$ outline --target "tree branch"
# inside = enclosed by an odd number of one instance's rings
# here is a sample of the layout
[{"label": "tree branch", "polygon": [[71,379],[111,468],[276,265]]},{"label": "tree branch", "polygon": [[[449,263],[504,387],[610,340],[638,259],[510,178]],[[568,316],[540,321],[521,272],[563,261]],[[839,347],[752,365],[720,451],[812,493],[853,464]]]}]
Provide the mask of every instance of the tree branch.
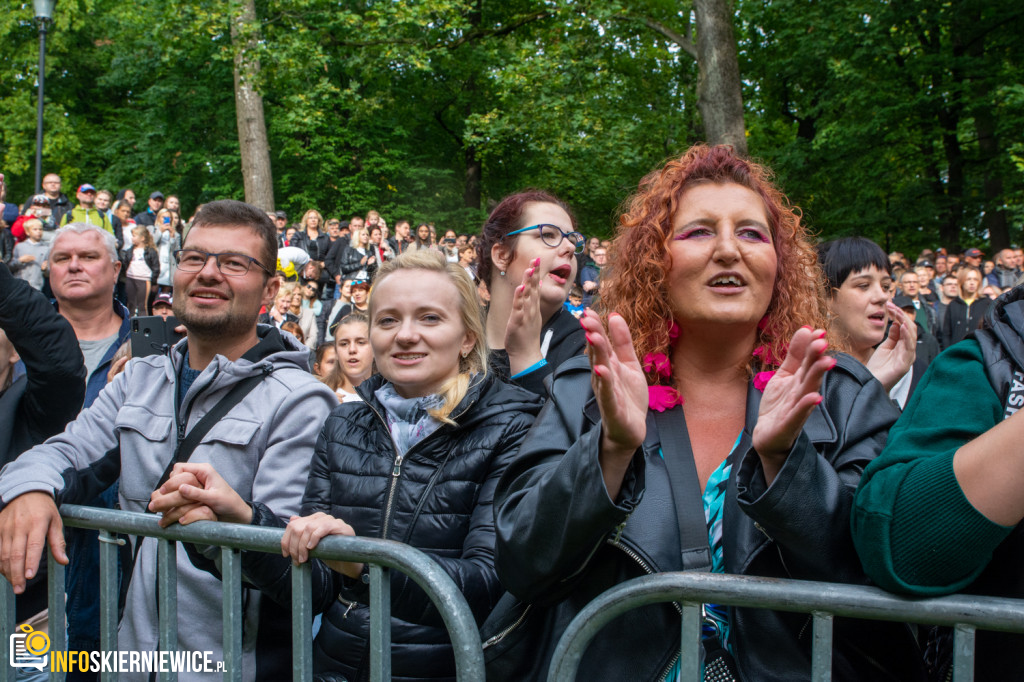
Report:
[{"label": "tree branch", "polygon": [[[660,34],[678,46],[695,60],[697,59],[697,49],[690,36],[681,34],[666,26],[646,16],[618,15],[613,18],[622,21],[633,21],[642,23],[650,29]],[[689,26],[687,32],[689,34]]]}]

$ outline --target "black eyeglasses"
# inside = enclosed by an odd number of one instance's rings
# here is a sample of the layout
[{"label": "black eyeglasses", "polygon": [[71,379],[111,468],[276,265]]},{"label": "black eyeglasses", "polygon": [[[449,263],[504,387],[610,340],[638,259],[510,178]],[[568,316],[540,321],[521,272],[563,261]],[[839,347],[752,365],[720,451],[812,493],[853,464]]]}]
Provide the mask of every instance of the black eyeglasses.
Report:
[{"label": "black eyeglasses", "polygon": [[246,255],[234,253],[213,253],[192,249],[181,249],[174,253],[178,268],[185,272],[200,272],[211,257],[215,258],[219,271],[226,276],[238,277],[243,276],[249,272],[250,267],[254,264],[270,276],[274,274],[256,259]]},{"label": "black eyeglasses", "polygon": [[585,243],[585,237],[581,233],[573,231],[567,233],[557,226],[549,224],[538,224],[510,232],[505,236],[511,236],[535,229],[539,230],[541,239],[544,244],[552,248],[557,248],[561,243],[563,239],[568,240],[573,246],[576,253],[582,253]]}]

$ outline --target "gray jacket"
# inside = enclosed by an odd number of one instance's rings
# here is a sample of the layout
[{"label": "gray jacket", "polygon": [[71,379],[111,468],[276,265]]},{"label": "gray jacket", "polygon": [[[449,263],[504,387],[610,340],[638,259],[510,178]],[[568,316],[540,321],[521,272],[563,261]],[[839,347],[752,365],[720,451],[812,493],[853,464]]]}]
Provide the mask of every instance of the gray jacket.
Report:
[{"label": "gray jacket", "polygon": [[[181,341],[169,355],[133,359],[65,432],[32,449],[0,471],[0,502],[6,504],[22,493],[33,491],[53,492],[58,503],[80,503],[91,499],[120,476],[120,502],[122,509],[145,513],[151,494],[173,454],[179,427],[186,433],[239,381],[256,373],[270,370],[265,379],[204,436],[189,461],[211,464],[244,499],[263,503],[286,519],[298,512],[316,439],[330,410],[338,404],[333,392],[307,372],[308,351],[292,337],[260,325],[260,342],[234,363],[219,354],[186,391],[179,410],[175,410],[177,383],[187,341]],[[179,651],[212,651],[212,661],[222,661],[221,582],[211,574],[193,567],[182,548],[177,553]],[[138,553],[119,630],[119,650],[157,651],[156,541],[146,539]],[[243,638],[244,680],[266,679],[267,642],[260,638],[260,594],[252,589],[245,603]],[[179,680],[194,679],[184,673]],[[277,648],[291,645],[278,641]]]}]

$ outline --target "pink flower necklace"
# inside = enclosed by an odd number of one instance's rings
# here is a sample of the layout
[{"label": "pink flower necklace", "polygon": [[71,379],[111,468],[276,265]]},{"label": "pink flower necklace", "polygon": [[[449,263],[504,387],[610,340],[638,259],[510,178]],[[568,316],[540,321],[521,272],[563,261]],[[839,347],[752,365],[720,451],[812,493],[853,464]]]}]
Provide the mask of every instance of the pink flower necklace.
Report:
[{"label": "pink flower necklace", "polygon": [[[660,384],[648,386],[648,398],[649,408],[661,413],[675,406],[684,404],[684,399],[673,386]],[[643,360],[643,369],[649,373],[654,373],[666,380],[672,376],[671,362],[664,352],[646,354]],[[759,345],[751,354],[764,365],[775,366],[781,365],[781,359],[776,357],[768,345]],[[754,387],[762,393],[776,370],[758,372],[753,378]],[[669,328],[670,350],[679,336],[680,328],[674,320],[669,320]],[[767,315],[758,323],[758,328],[763,331],[767,325]]]}]

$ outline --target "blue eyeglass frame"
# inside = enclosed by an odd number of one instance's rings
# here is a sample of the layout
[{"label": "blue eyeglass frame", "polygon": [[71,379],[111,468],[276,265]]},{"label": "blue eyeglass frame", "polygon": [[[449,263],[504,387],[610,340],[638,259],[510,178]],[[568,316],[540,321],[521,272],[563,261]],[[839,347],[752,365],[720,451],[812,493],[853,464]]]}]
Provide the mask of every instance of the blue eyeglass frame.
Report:
[{"label": "blue eyeglass frame", "polygon": [[[577,240],[574,246],[575,253],[582,253],[585,245],[586,239],[584,235],[577,231],[566,232],[556,225],[544,223],[546,224],[539,224],[519,229],[508,233],[505,237],[516,235],[528,231],[536,229],[541,229],[545,227],[552,227],[558,230],[562,234],[562,239],[566,239],[573,243],[572,236],[575,235]],[[544,240],[541,234],[543,243],[551,248],[556,248],[561,244],[561,238],[558,243],[553,245]]]}]

